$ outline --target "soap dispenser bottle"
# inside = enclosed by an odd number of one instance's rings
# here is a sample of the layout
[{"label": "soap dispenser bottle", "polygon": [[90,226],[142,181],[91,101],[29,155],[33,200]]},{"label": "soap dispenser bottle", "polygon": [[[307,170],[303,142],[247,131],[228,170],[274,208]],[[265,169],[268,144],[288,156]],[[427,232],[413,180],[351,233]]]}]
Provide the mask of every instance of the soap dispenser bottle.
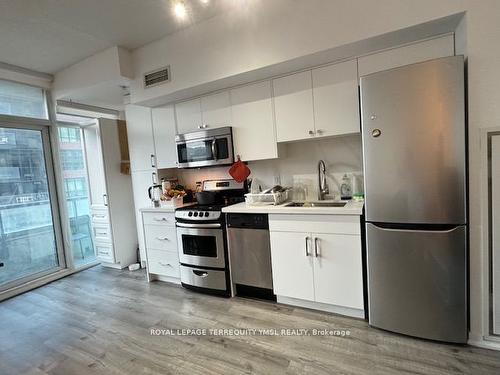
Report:
[{"label": "soap dispenser bottle", "polygon": [[342,200],[348,200],[352,199],[352,179],[347,175],[349,174],[344,174],[340,188],[341,201]]}]

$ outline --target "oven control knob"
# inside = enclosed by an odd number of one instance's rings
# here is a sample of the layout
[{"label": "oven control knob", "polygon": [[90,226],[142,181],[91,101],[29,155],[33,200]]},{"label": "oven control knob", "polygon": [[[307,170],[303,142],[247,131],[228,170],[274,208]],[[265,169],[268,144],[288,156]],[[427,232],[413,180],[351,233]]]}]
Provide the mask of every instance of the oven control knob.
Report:
[{"label": "oven control knob", "polygon": [[193,212],[189,211],[191,212],[188,212],[188,215],[189,217],[193,216]]},{"label": "oven control knob", "polygon": [[197,217],[198,216],[198,212],[194,212],[194,216]]},{"label": "oven control knob", "polygon": [[209,212],[205,212],[204,215],[205,217],[209,217]]},{"label": "oven control knob", "polygon": [[199,212],[199,217],[203,217],[203,212]]}]

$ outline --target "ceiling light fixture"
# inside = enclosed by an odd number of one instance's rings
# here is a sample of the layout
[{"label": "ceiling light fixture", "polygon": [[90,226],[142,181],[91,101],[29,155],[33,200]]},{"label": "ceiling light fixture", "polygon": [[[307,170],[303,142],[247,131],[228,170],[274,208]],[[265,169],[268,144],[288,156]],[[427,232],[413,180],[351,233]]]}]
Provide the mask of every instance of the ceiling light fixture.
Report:
[{"label": "ceiling light fixture", "polygon": [[187,10],[184,1],[181,0],[177,0],[174,4],[173,11],[174,9],[174,14],[180,19],[182,19],[186,18],[187,12]]},{"label": "ceiling light fixture", "polygon": [[205,5],[207,5],[208,4],[210,0],[200,0],[201,3]]}]

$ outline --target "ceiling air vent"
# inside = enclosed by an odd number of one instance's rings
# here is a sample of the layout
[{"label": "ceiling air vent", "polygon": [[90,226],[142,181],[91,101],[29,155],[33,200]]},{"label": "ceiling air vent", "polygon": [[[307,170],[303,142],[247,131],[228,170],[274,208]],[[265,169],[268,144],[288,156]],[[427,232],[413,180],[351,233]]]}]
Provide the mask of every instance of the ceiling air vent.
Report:
[{"label": "ceiling air vent", "polygon": [[144,74],[144,87],[147,88],[168,82],[169,82],[171,78],[170,71],[170,66],[167,66]]}]

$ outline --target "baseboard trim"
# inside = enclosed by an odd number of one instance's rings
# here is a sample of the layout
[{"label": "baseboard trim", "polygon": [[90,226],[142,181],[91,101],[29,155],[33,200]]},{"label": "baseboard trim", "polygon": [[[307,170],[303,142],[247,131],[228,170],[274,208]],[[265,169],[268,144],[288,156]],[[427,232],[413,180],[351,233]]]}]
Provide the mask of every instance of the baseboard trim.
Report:
[{"label": "baseboard trim", "polygon": [[181,282],[179,278],[171,277],[167,276],[163,276],[154,274],[150,274],[151,281],[159,281],[166,282],[178,285],[181,285]]},{"label": "baseboard trim", "polygon": [[290,297],[277,296],[277,302],[282,304],[294,306],[327,312],[362,319],[364,320],[365,316],[365,313],[363,309],[357,309],[346,307],[315,302],[311,301],[307,301]]}]

